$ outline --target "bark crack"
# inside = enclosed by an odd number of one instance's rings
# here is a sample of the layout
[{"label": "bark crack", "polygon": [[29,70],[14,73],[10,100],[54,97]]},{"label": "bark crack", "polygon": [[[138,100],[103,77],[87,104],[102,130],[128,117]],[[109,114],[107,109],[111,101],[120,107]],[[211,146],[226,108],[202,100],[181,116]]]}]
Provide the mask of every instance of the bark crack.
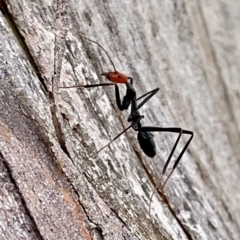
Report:
[{"label": "bark crack", "polygon": [[34,218],[24,198],[24,197],[21,192],[16,180],[14,179],[10,164],[7,161],[4,157],[0,151],[0,160],[2,160],[2,162],[6,170],[8,177],[13,185],[15,189],[16,194],[18,195],[21,203],[24,209],[32,224],[32,226],[36,235],[38,236],[38,238],[43,240],[45,239],[42,235]]},{"label": "bark crack", "polygon": [[44,79],[41,75],[41,73],[27,45],[24,38],[21,33],[16,22],[15,23],[14,18],[10,12],[6,3],[5,0],[0,0],[0,8],[7,22],[9,27],[12,31],[13,35],[14,35],[16,40],[19,44],[29,62],[38,78],[42,86],[47,93],[48,89],[44,81]]}]

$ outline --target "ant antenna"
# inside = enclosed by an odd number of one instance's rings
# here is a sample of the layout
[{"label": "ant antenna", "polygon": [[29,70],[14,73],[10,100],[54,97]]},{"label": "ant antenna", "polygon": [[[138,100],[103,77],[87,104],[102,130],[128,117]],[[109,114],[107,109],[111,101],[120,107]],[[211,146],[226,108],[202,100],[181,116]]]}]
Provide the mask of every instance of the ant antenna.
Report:
[{"label": "ant antenna", "polygon": [[96,44],[104,51],[111,63],[113,67],[115,72],[117,72],[117,71],[113,62],[108,53],[103,47],[101,44],[96,41],[93,40],[87,37],[83,34],[78,31],[77,31],[79,35],[82,35],[80,36],[88,40],[89,41],[90,41]]}]

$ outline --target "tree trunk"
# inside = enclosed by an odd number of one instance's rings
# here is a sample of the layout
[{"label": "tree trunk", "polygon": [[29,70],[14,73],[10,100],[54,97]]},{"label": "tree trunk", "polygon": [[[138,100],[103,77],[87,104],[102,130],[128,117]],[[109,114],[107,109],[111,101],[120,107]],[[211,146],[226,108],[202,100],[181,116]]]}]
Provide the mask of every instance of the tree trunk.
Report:
[{"label": "tree trunk", "polygon": [[[240,239],[240,184],[239,144],[240,140],[240,78],[240,6],[237,0],[223,1],[153,1],[63,1],[0,0],[0,27],[1,32],[0,53],[0,74],[1,78],[0,101],[0,239],[110,239],[148,239],[152,240],[171,239]],[[97,41],[105,48],[118,70],[132,77],[137,96],[159,87],[160,91],[139,110],[146,117],[141,121],[145,126],[178,127],[194,132],[194,138],[183,158],[164,189],[164,194],[156,191],[150,200],[154,188],[159,180],[162,169],[178,135],[171,133],[154,133],[158,156],[152,159],[145,156],[137,143],[135,131],[131,129],[97,154],[95,153],[129,125],[127,121],[130,110],[120,112],[116,105],[113,86],[84,89],[63,89],[58,87],[82,84],[94,84],[108,82],[101,76],[102,72],[114,71],[113,67],[105,52],[94,43],[82,38],[81,34]],[[183,136],[172,161],[171,167],[189,137]],[[125,85],[120,85],[122,96],[125,91]]]}]

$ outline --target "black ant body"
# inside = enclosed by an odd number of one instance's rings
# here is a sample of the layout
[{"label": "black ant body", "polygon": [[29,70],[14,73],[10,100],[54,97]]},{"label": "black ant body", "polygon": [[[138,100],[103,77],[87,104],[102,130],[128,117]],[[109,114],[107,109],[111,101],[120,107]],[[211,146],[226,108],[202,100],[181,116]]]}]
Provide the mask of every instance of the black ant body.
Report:
[{"label": "black ant body", "polygon": [[[161,174],[161,178],[165,173],[175,150],[182,135],[183,134],[190,135],[190,137],[177,158],[173,166],[173,167],[162,186],[162,190],[183,156],[193,138],[194,134],[192,131],[186,130],[180,128],[174,127],[166,127],[144,126],[141,124],[141,120],[145,117],[139,113],[139,109],[156,94],[160,90],[157,88],[144,94],[141,97],[137,98],[135,90],[133,86],[133,79],[117,71],[110,57],[107,52],[99,43],[88,38],[81,34],[80,35],[84,38],[88,40],[97,44],[107,55],[115,71],[111,72],[101,74],[111,81],[111,83],[104,83],[89,85],[81,85],[65,87],[59,87],[62,88],[90,88],[94,87],[114,85],[115,89],[116,102],[118,107],[121,111],[126,110],[131,106],[131,111],[127,121],[131,123],[131,125],[119,134],[106,145],[95,153],[98,153],[108,146],[130,128],[138,132],[137,136],[139,144],[144,153],[148,156],[152,158],[156,155],[156,147],[154,139],[152,132],[163,132],[178,133],[178,137],[174,145],[164,166]],[[119,89],[117,83],[124,84],[126,85],[126,93],[122,101],[121,99]],[[137,102],[141,99],[143,99],[138,105]]]}]

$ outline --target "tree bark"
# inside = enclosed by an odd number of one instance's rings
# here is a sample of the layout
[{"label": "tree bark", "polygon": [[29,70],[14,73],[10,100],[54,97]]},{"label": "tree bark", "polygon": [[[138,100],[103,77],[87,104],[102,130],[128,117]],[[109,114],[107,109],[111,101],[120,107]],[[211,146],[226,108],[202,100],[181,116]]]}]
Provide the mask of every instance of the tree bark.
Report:
[{"label": "tree bark", "polygon": [[[0,233],[1,239],[125,239],[149,239],[153,240],[170,239],[240,239],[240,188],[239,184],[240,100],[240,27],[238,23],[240,18],[240,6],[236,0],[226,2],[218,1],[153,1],[63,1],[1,0],[0,25],[1,34],[0,51],[0,85]],[[150,216],[149,211],[150,198],[168,156],[178,135],[170,133],[154,133],[158,154],[153,160],[145,156],[138,145],[135,131],[130,130],[96,155],[96,151],[106,144],[130,124],[126,121],[130,111],[120,112],[116,106],[113,86],[84,89],[62,89],[58,87],[80,84],[93,84],[107,82],[100,73],[114,70],[105,52],[95,44],[81,37],[81,34],[99,42],[107,51],[118,70],[133,78],[138,97],[159,86],[160,91],[140,109],[145,117],[142,122],[145,126],[180,127],[194,132],[195,136],[177,168],[167,184],[162,195],[156,191],[153,196]],[[183,136],[174,156],[175,160],[188,138]],[[126,86],[119,86],[123,95]]]}]

